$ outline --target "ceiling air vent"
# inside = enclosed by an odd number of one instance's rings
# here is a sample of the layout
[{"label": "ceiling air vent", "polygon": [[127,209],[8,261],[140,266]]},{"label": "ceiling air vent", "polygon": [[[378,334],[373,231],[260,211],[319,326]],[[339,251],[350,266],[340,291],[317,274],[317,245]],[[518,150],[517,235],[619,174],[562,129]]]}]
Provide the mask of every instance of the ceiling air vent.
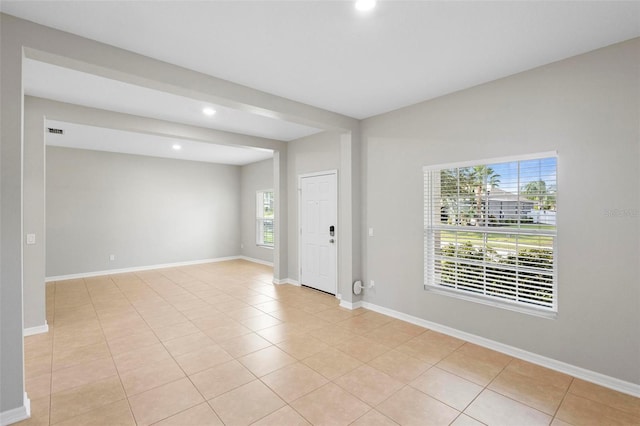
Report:
[{"label": "ceiling air vent", "polygon": [[57,134],[62,135],[64,134],[64,130],[62,129],[52,128],[48,128],[48,132],[52,134]]}]

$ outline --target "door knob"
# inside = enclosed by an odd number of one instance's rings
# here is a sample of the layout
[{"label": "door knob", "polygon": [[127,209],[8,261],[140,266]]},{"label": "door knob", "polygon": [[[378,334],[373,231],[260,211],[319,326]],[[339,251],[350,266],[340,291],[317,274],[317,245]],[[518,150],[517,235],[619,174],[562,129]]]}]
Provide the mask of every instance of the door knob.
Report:
[{"label": "door knob", "polygon": [[333,238],[329,240],[330,243],[334,243],[335,241]]}]

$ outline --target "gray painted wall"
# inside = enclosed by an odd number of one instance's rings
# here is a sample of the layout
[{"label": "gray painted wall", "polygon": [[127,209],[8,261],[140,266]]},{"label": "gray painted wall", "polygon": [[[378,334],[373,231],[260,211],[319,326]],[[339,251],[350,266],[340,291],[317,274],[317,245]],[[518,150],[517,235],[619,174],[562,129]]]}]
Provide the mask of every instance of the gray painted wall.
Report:
[{"label": "gray painted wall", "polygon": [[[64,32],[42,26],[0,13],[2,69],[0,91],[0,110],[2,141],[0,156],[2,174],[0,184],[0,237],[0,346],[2,350],[0,361],[0,413],[24,409],[23,326],[23,226],[22,137],[23,109],[22,74],[21,65],[23,56],[122,81],[247,111],[261,111],[267,115],[280,117],[293,122],[323,128],[352,130],[358,126],[358,120],[209,76]],[[95,110],[64,104],[62,110],[55,108],[48,111],[47,118],[64,120],[73,115],[73,122],[191,139],[224,144],[235,144],[278,150],[286,150],[284,142],[252,137],[122,114],[101,112],[98,117]],[[283,207],[289,202],[286,192],[286,152],[277,152],[274,157],[279,175],[276,179],[280,213],[278,220],[287,224],[287,213]],[[276,240],[282,252],[276,254],[275,278],[284,278],[287,271],[287,231],[282,225],[276,228]],[[39,262],[45,261],[40,254]]]},{"label": "gray painted wall", "polygon": [[273,256],[273,265],[274,282],[279,283],[283,281],[287,278],[288,270],[288,255],[289,251],[288,244],[288,203],[287,184],[288,180],[287,171],[287,153],[285,149],[274,151],[273,160],[274,171],[273,182],[275,201],[275,205],[274,242],[275,246]]},{"label": "gray painted wall", "polygon": [[[24,255],[23,275],[24,319],[25,328],[45,326],[45,235],[44,231],[45,215],[45,181],[44,176],[45,164],[45,140],[44,123],[45,117],[50,119],[139,132],[218,143],[238,144],[244,146],[264,146],[272,149],[286,148],[286,144],[282,142],[209,129],[201,128],[142,117],[124,114],[49,100],[35,97],[24,96],[24,179],[23,194],[25,207],[23,212],[25,233],[36,233],[36,245],[23,245]],[[286,193],[280,196],[286,199]]]},{"label": "gray painted wall", "polygon": [[24,178],[23,195],[25,207],[24,212],[24,234],[36,234],[36,245],[26,245],[26,237],[23,251],[24,261],[23,276],[24,286],[23,290],[24,306],[24,325],[25,329],[44,326],[46,322],[45,275],[45,149],[44,141],[45,117],[33,104],[35,99],[31,97],[25,97],[24,148],[24,166],[23,170]]},{"label": "gray painted wall", "polygon": [[[638,383],[638,340],[638,219],[633,217],[606,217],[589,202],[593,190],[612,190],[591,175],[589,165],[602,167],[612,175],[603,181],[625,181],[611,196],[610,206],[638,208],[638,190],[628,182],[638,182],[638,41],[632,47],[607,49],[372,119],[364,123],[363,194],[368,222],[375,226],[376,237],[362,237],[371,278],[376,279],[376,288],[367,294],[367,300],[601,372]],[[544,320],[432,295],[422,292],[422,175],[413,168],[431,162],[479,158],[558,148],[560,155],[560,191],[572,190],[560,201],[564,214],[580,213],[578,221],[560,219],[560,315],[556,321]],[[22,304],[22,262],[23,258],[21,140],[22,107],[21,62],[23,49],[30,56],[89,72],[98,70],[110,77],[211,100],[242,109],[261,108],[300,123],[335,128],[357,129],[356,121],[111,47],[2,14],[1,132],[0,231],[1,238],[0,289],[0,412],[23,405]],[[297,220],[297,190],[288,202],[285,191],[298,176],[284,173],[296,169],[287,165],[283,151],[278,167],[281,173],[275,184],[285,195],[279,199],[288,206],[280,217],[286,222],[289,210]],[[288,269],[297,271],[297,239],[291,248],[296,264],[288,268],[286,252],[276,260],[284,278]],[[329,156],[319,155],[317,167],[309,161],[310,172],[335,167],[326,163]],[[202,129],[188,137],[210,141],[210,131]],[[158,132],[184,127],[163,122],[156,127]],[[277,149],[275,141],[256,143],[251,145]],[[580,172],[588,178],[585,186],[575,184]],[[132,131],[145,119],[131,117]],[[590,267],[600,260],[606,261],[601,268]],[[515,331],[520,327],[531,331],[528,335]],[[289,240],[285,233],[282,245],[285,249]],[[592,223],[606,224],[597,229]]]},{"label": "gray painted wall", "polygon": [[272,159],[262,161],[246,165],[240,168],[241,184],[241,244],[244,246],[240,249],[241,255],[268,262],[273,262],[274,256],[274,249],[256,245],[256,191],[263,190],[274,189],[274,163]]},{"label": "gray painted wall", "polygon": [[0,180],[0,318],[0,413],[24,407],[24,366],[22,274],[23,260],[23,211],[22,152],[23,94],[21,81],[22,69],[22,61],[21,36],[16,29],[13,21],[2,14],[0,26],[0,61],[2,65],[0,76],[0,118],[1,124],[0,165],[1,175]]},{"label": "gray painted wall", "polygon": [[338,170],[338,182],[341,178],[340,167],[340,153],[341,133],[329,131],[288,142],[287,150],[288,166],[287,174],[288,178],[287,191],[289,195],[288,212],[288,279],[298,280],[299,275],[298,242],[299,233],[298,220],[298,175],[303,174],[331,170]]},{"label": "gray painted wall", "polygon": [[[240,232],[240,167],[223,165],[56,147],[48,146],[47,151],[46,190],[47,276],[54,276],[231,256],[239,254]],[[109,261],[110,253],[115,255],[115,261]]]},{"label": "gray painted wall", "polygon": [[[374,227],[374,237],[366,237],[367,279],[375,279],[376,287],[366,292],[366,301],[637,384],[640,380],[640,316],[640,238],[640,194],[638,187],[640,180],[640,38],[366,120],[362,127],[365,146],[367,226]],[[557,319],[550,320],[430,293],[423,290],[423,183],[422,166],[546,151],[558,151],[558,236],[559,310]],[[627,215],[613,217],[606,214],[609,209],[628,211]]]}]

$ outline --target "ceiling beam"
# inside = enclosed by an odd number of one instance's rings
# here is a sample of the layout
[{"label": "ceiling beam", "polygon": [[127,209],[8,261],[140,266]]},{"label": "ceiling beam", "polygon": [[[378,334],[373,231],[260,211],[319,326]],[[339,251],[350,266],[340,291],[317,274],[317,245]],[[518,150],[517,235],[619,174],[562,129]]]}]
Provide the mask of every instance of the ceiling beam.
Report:
[{"label": "ceiling beam", "polygon": [[220,105],[255,114],[327,130],[339,129],[350,130],[358,127],[358,120],[353,118],[281,97],[135,53],[69,33],[43,26],[8,15],[3,14],[3,26],[11,26],[10,30],[19,40],[24,40],[23,51],[25,56],[32,59],[120,81]]},{"label": "ceiling beam", "polygon": [[28,101],[28,106],[41,112],[47,119],[66,122],[140,133],[202,142],[220,145],[237,146],[267,149],[278,151],[286,149],[286,142],[270,139],[178,123],[99,109],[29,96]]}]

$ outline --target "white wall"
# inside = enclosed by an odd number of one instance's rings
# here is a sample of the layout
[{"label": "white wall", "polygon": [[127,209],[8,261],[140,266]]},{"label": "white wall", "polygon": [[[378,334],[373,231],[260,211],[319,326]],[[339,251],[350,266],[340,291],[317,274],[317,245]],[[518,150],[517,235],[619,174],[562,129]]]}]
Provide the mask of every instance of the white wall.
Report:
[{"label": "white wall", "polygon": [[287,191],[289,195],[288,212],[288,278],[292,280],[298,280],[299,272],[298,245],[299,230],[298,221],[298,175],[303,174],[331,170],[338,170],[338,180],[341,180],[340,165],[340,148],[341,136],[340,132],[329,131],[288,142],[287,149],[288,167],[287,174],[288,178]]},{"label": "white wall", "polygon": [[[362,126],[366,164],[366,194],[367,226],[374,227],[374,237],[366,237],[367,279],[375,279],[376,287],[366,293],[366,301],[633,383],[640,384],[640,265],[640,128],[640,38],[366,120]],[[423,183],[422,166],[548,151],[558,151],[558,261],[559,309],[557,319],[546,319],[434,294],[423,290]],[[610,208],[626,211],[628,215],[613,217],[605,214]]]},{"label": "white wall", "polygon": [[273,262],[274,256],[274,249],[256,245],[256,192],[260,190],[274,190],[274,163],[272,159],[262,161],[245,165],[240,168],[241,184],[241,243],[243,247],[240,249],[241,255],[251,258],[268,262]]},{"label": "white wall", "polygon": [[[240,167],[234,166],[47,146],[46,165],[46,273],[47,277],[232,256],[239,254],[240,234]],[[115,255],[115,261],[108,260],[111,254]]]}]

